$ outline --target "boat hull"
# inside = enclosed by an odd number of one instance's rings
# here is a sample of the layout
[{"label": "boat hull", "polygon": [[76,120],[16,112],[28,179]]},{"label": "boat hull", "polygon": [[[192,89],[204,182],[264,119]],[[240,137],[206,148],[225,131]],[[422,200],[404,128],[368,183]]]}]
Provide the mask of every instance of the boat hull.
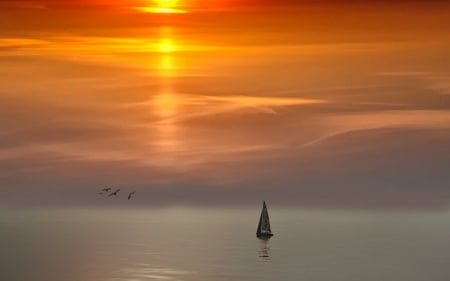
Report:
[{"label": "boat hull", "polygon": [[275,235],[271,233],[258,233],[256,234],[257,238],[262,239],[264,240],[269,239],[273,236]]}]

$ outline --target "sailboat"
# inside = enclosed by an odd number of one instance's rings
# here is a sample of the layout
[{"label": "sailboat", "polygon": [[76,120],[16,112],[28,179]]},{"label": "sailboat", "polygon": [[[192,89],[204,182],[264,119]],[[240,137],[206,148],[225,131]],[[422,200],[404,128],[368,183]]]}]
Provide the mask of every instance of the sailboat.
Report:
[{"label": "sailboat", "polygon": [[259,222],[258,227],[256,232],[256,236],[260,239],[269,239],[274,235],[271,231],[270,223],[266,203],[267,202],[263,201],[263,207],[261,213]]}]

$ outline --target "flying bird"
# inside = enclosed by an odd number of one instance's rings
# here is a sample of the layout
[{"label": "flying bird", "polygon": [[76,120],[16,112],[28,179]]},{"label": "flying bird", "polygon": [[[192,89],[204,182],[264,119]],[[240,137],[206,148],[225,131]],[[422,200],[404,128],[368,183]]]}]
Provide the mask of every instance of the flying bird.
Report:
[{"label": "flying bird", "polygon": [[120,189],[117,189],[116,191],[108,195],[109,197],[112,196],[117,196],[118,192],[119,194]]},{"label": "flying bird", "polygon": [[129,201],[136,192],[134,190],[133,192],[129,193],[128,198]]},{"label": "flying bird", "polygon": [[103,188],[102,191],[107,192],[108,192],[112,189],[110,188]]}]

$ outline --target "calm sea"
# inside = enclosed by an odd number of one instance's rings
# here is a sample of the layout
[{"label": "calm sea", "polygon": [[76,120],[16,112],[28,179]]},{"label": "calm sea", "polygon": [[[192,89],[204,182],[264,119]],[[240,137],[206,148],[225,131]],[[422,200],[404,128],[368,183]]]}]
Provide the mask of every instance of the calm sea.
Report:
[{"label": "calm sea", "polygon": [[274,237],[266,242],[256,239],[255,234],[260,209],[205,209],[177,208],[132,210],[128,209],[82,209],[33,210],[23,211],[3,210],[0,214],[0,281],[123,281],[168,280],[205,281],[234,280],[375,281],[450,281],[450,213],[416,212],[372,213],[368,212],[312,211],[273,208],[269,207]]}]

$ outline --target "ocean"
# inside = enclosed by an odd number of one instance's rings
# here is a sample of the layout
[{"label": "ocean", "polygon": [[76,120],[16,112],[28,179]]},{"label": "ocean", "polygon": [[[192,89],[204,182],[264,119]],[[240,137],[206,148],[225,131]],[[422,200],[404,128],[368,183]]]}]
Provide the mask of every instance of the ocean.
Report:
[{"label": "ocean", "polygon": [[260,210],[247,208],[198,208],[178,207],[129,209],[125,208],[111,209],[81,208],[2,210],[0,214],[0,281],[136,281],[159,280],[212,281],[239,280],[371,281],[450,281],[450,212],[360,211],[323,211],[273,207],[268,206],[274,237],[267,241],[258,240],[255,236]]}]

